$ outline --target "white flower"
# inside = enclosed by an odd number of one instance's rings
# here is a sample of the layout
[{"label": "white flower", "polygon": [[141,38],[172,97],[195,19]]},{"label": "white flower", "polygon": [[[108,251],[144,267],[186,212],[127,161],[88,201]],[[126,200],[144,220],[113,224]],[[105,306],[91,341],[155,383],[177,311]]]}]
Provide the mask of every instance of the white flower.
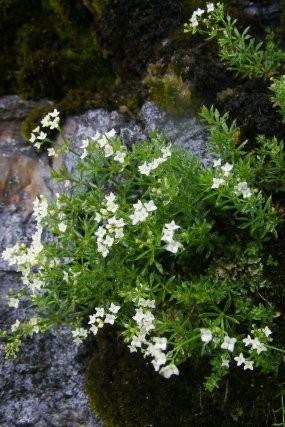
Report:
[{"label": "white flower", "polygon": [[142,337],[135,336],[132,338],[131,345],[132,347],[137,348],[135,347],[141,348],[143,342],[141,338]]},{"label": "white flower", "polygon": [[200,8],[198,8],[194,13],[198,16],[202,16],[200,15],[204,14],[205,10],[204,10]]},{"label": "white flower", "polygon": [[252,337],[251,339],[250,335],[246,335],[248,336],[242,340],[246,347],[252,344]]},{"label": "white flower", "polygon": [[99,223],[102,219],[102,216],[97,212],[95,215],[95,221]]},{"label": "white flower", "polygon": [[37,138],[40,140],[42,140],[46,139],[47,135],[47,134],[42,131],[41,132],[38,136]]},{"label": "white flower", "polygon": [[58,116],[59,115],[59,111],[56,109],[54,109],[53,112],[50,112],[49,115],[54,118]]},{"label": "white flower", "polygon": [[233,168],[233,165],[228,163],[228,161],[225,165],[221,166],[221,170],[222,170],[225,176],[228,176]]},{"label": "white flower", "polygon": [[67,228],[67,224],[66,224],[62,222],[58,224],[58,228],[60,232],[64,233],[65,232]]},{"label": "white flower", "polygon": [[165,351],[167,347],[167,339],[164,337],[153,337],[152,339],[154,343],[155,348]]},{"label": "white flower", "polygon": [[209,329],[203,328],[200,329],[201,336],[201,340],[206,343],[209,343],[213,338],[212,332]]},{"label": "white flower", "polygon": [[118,210],[119,207],[118,204],[114,203],[116,196],[111,192],[109,195],[105,196],[106,203],[106,207],[107,211],[114,213]]},{"label": "white flower", "polygon": [[262,329],[262,330],[266,336],[267,337],[269,337],[272,333],[272,332],[266,325],[266,327]]},{"label": "white flower", "polygon": [[252,344],[252,349],[256,350],[257,354],[261,354],[259,353],[263,352],[267,351],[267,349],[265,345],[261,342],[260,342],[258,338],[254,338],[252,341],[251,346]]},{"label": "white flower", "polygon": [[155,371],[159,371],[160,367],[166,363],[167,359],[165,353],[161,352],[160,350],[156,349],[156,350],[152,355],[154,358],[151,363],[152,363],[153,367],[154,367]]},{"label": "white flower", "polygon": [[99,226],[96,232],[94,233],[97,237],[99,241],[102,240],[103,240],[103,239],[106,234],[107,233],[105,228],[103,226]]},{"label": "white flower", "polygon": [[129,345],[128,346],[128,347],[130,351],[130,353],[132,353],[137,352],[137,348],[135,346]]},{"label": "white flower", "polygon": [[40,128],[38,125],[36,128],[31,131],[35,133],[40,133]]},{"label": "white flower", "polygon": [[168,229],[166,230],[174,231],[181,228],[180,226],[176,224],[174,220],[173,220],[169,223],[165,224],[164,228]]},{"label": "white flower", "polygon": [[170,364],[160,369],[159,373],[165,378],[168,379],[173,375],[179,375],[179,371],[177,367],[173,364]]},{"label": "white flower", "polygon": [[105,311],[103,307],[97,307],[95,308],[96,312],[96,317],[103,317],[105,313]]},{"label": "white flower", "polygon": [[213,178],[212,184],[211,188],[213,189],[217,189],[225,183],[225,180],[222,178]]},{"label": "white flower", "polygon": [[115,314],[119,311],[121,307],[112,303],[111,304],[109,308],[109,311],[114,314]]},{"label": "white flower", "polygon": [[191,26],[194,28],[198,26],[199,24],[197,19],[197,15],[193,13],[193,14],[190,20]]},{"label": "white flower", "polygon": [[244,182],[239,182],[234,188],[235,192],[238,196],[240,194],[244,197],[242,198],[247,198],[251,197],[252,193],[249,187],[248,186],[247,182],[243,181]]},{"label": "white flower", "polygon": [[36,141],[36,137],[32,132],[30,139],[28,140],[32,143],[34,143]]},{"label": "white flower", "polygon": [[254,361],[245,360],[244,365],[244,370],[249,370],[247,369],[252,370],[253,370]]},{"label": "white flower", "polygon": [[141,324],[141,323],[143,320],[145,315],[144,314],[143,310],[141,309],[136,309],[136,313],[135,316],[131,317],[137,322],[135,323]]},{"label": "white flower", "polygon": [[105,136],[109,139],[114,138],[116,135],[116,131],[113,129],[111,129],[111,130],[105,133]]},{"label": "white flower", "polygon": [[166,247],[166,250],[171,252],[175,254],[177,253],[179,248],[182,246],[181,243],[178,242],[173,240],[174,241],[169,242]]},{"label": "white flower", "polygon": [[146,212],[151,212],[156,210],[157,208],[153,201],[153,200],[148,201],[150,202],[144,203],[144,208],[148,211]]},{"label": "white flower", "polygon": [[119,239],[123,237],[124,235],[124,233],[123,228],[117,228],[114,230],[115,236],[115,238]]},{"label": "white flower", "polygon": [[161,238],[161,240],[165,242],[169,242],[169,243],[173,241],[174,231],[166,229],[163,229],[163,234]]},{"label": "white flower", "polygon": [[222,343],[220,348],[230,350],[228,351],[232,352],[234,351],[234,347],[237,340],[235,339],[237,338],[230,338],[229,336],[225,336],[224,339],[223,343]]},{"label": "white flower", "polygon": [[19,300],[18,298],[10,297],[8,299],[8,305],[9,307],[18,308],[19,304]]},{"label": "white flower", "polygon": [[139,172],[142,174],[149,176],[149,175],[151,171],[152,170],[150,165],[145,162],[142,165],[138,166]]},{"label": "white flower", "polygon": [[126,157],[126,153],[124,152],[118,151],[115,153],[114,160],[120,163],[124,163],[125,157]]},{"label": "white flower", "polygon": [[96,325],[92,324],[91,328],[90,326],[90,330],[96,337],[96,335],[98,332],[98,327]]},{"label": "white flower", "polygon": [[245,359],[242,352],[241,354],[240,352],[239,356],[238,356],[233,359],[237,362],[237,366],[241,366],[244,362],[245,364]]},{"label": "white flower", "polygon": [[94,315],[89,315],[89,320],[88,324],[92,324],[90,325],[94,324],[97,318],[97,314],[92,314]]},{"label": "white flower", "polygon": [[82,328],[76,328],[76,329],[72,331],[72,334],[74,341],[76,344],[77,345],[81,344],[84,338],[85,340],[86,336],[87,338],[88,332],[86,329]]},{"label": "white flower", "polygon": [[221,159],[218,159],[213,161],[213,166],[214,168],[222,166],[221,165]]},{"label": "white flower", "polygon": [[99,242],[97,245],[98,252],[101,253],[102,257],[103,255],[103,258],[107,257],[107,256],[109,253],[109,249],[101,243]]},{"label": "white flower", "polygon": [[106,316],[104,322],[104,323],[108,323],[112,325],[113,325],[116,318],[116,316],[112,314],[106,314]]},{"label": "white flower", "polygon": [[20,321],[17,319],[14,324],[11,325],[11,331],[14,332],[18,329],[20,325]]},{"label": "white flower", "polygon": [[149,212],[153,211],[157,208],[152,200],[143,204],[140,200],[135,204],[133,204],[134,209],[134,213],[130,215],[130,219],[132,220],[132,224],[135,225],[138,223],[145,221],[149,215]]},{"label": "white flower", "polygon": [[229,368],[229,366],[230,360],[224,357],[222,357],[222,359],[221,366],[224,367]]},{"label": "white flower", "polygon": [[107,235],[105,239],[102,243],[107,247],[111,247],[112,246],[114,242],[114,238],[113,238],[108,235]]},{"label": "white flower", "polygon": [[162,147],[161,150],[161,152],[163,156],[163,158],[167,158],[171,156],[172,152],[171,151],[171,146],[165,146],[167,147]]},{"label": "white flower", "polygon": [[214,3],[207,3],[207,12],[209,13],[213,12],[215,8]]},{"label": "white flower", "polygon": [[104,147],[105,156],[106,158],[111,157],[114,153],[114,151],[112,145],[108,144],[107,143]]}]

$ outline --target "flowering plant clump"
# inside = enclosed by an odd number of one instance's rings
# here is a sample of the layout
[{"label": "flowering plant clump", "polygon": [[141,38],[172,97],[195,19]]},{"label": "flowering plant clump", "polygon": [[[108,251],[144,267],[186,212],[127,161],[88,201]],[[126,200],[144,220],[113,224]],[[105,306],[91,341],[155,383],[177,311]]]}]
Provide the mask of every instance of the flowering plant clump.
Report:
[{"label": "flowering plant clump", "polygon": [[188,22],[184,24],[184,32],[194,34],[198,32],[206,35],[211,39],[217,40],[218,48],[218,53],[221,60],[228,64],[229,68],[244,77],[268,79],[274,75],[279,74],[280,70],[284,69],[285,57],[285,52],[279,48],[275,42],[273,33],[268,33],[265,42],[257,42],[249,33],[249,26],[241,33],[237,27],[237,20],[226,14],[224,5],[220,3],[207,3],[206,9],[199,8],[193,12],[192,16]]},{"label": "flowering plant clump", "polygon": [[[202,356],[211,363],[212,372],[206,379],[206,388],[212,391],[231,368],[268,372],[276,370],[282,359],[282,349],[275,340],[277,311],[266,295],[271,283],[264,271],[271,258],[264,246],[276,237],[281,218],[270,197],[263,192],[259,177],[263,164],[258,153],[248,154],[236,142],[238,130],[234,124],[229,126],[216,110],[203,108],[202,115],[210,130],[209,146],[215,157],[211,167],[207,167],[198,159],[177,146],[169,144],[162,135],[152,133],[144,143],[133,145],[131,150],[127,150],[114,130],[83,141],[81,151],[77,153],[77,173],[72,177],[65,168],[54,173],[55,179],[70,184],[68,193],[59,194],[54,202],[49,205],[43,197],[35,200],[34,211],[37,227],[30,246],[18,245],[6,249],[1,257],[9,263],[17,266],[23,277],[23,290],[9,296],[8,305],[17,308],[21,297],[27,292],[37,314],[33,319],[17,320],[10,331],[2,331],[1,335],[6,342],[6,356],[15,356],[24,337],[62,325],[70,325],[75,343],[79,345],[89,335],[95,335],[106,325],[115,325],[123,337],[131,352],[138,352],[152,364],[154,369],[166,378],[179,374],[179,365],[190,357],[197,365]],[[54,236],[46,242],[41,239],[44,228]],[[42,124],[50,123],[51,118],[44,118]]]}]

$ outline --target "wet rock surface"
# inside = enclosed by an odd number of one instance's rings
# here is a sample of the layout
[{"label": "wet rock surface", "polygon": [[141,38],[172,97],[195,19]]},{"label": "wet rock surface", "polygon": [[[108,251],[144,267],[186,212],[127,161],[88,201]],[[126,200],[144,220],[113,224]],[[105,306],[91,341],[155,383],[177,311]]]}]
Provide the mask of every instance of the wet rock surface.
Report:
[{"label": "wet rock surface", "polygon": [[[63,328],[58,331],[52,331],[43,336],[35,335],[23,344],[18,358],[14,360],[5,360],[3,356],[3,345],[0,343],[0,427],[22,426],[43,427],[98,427],[102,425],[90,411],[84,389],[84,373],[87,357],[80,357],[68,329]],[[38,154],[22,140],[20,133],[20,122],[34,104],[30,102],[25,103],[17,97],[5,97],[0,100],[0,254],[4,248],[19,242],[29,242],[33,231],[32,200],[41,193],[52,199],[57,189],[50,178],[51,166],[46,154]],[[137,119],[131,118],[126,114],[98,109],[67,119],[64,129],[65,135],[72,139],[74,148],[80,151],[81,139],[94,135],[98,131],[107,131],[113,128],[122,136],[127,145],[145,138],[150,130],[162,131],[173,141],[200,156],[207,162],[209,158],[205,148],[205,131],[195,118],[187,117],[173,120],[152,103],[146,102],[142,108]],[[9,308],[7,304],[7,296],[9,289],[18,290],[21,286],[21,278],[15,270],[0,260],[0,329],[10,327],[15,321],[32,314],[27,301],[23,300],[17,310]],[[70,170],[74,170],[75,160],[69,153],[63,160]]]}]

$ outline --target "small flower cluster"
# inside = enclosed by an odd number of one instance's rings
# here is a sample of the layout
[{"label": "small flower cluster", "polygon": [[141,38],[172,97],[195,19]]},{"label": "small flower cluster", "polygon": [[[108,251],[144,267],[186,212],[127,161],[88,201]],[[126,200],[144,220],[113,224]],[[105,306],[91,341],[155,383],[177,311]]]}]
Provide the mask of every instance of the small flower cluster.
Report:
[{"label": "small flower cluster", "polygon": [[243,353],[240,353],[239,356],[238,356],[233,359],[237,362],[237,366],[242,366],[240,365],[244,364],[243,370],[253,370],[254,361],[247,360],[244,358]]},{"label": "small flower cluster", "polygon": [[[249,335],[242,340],[246,348],[247,347],[251,346],[251,349],[256,351],[258,355],[263,352],[267,352],[267,348],[264,343],[260,341],[257,337],[253,338]],[[237,338],[231,338],[227,335],[223,337],[223,341],[220,345],[221,349],[227,350],[232,353],[234,351],[235,345],[237,342]],[[206,328],[200,328],[201,337],[201,341],[208,345],[211,341],[218,342],[218,338],[214,336],[211,330]],[[243,353],[240,353],[239,356],[234,357],[234,359],[237,363],[237,367],[238,366],[244,365],[244,370],[253,370],[254,361],[249,360],[245,359]],[[262,329],[258,329],[257,332],[263,334],[268,340],[272,332],[267,326]],[[228,368],[230,360],[223,356],[221,366]]]},{"label": "small flower cluster", "polygon": [[233,168],[233,165],[229,163],[228,162],[223,165],[222,164],[221,159],[217,159],[219,160],[214,160],[213,164],[214,168],[220,168],[221,174],[222,172],[222,177],[217,177],[219,178],[214,177],[213,179],[211,188],[214,189],[218,189],[218,188],[226,183],[225,177],[228,177],[230,174]]},{"label": "small flower cluster", "polygon": [[95,219],[98,224],[103,220],[105,221],[105,225],[100,225],[94,235],[97,237],[97,244],[98,252],[105,258],[108,254],[110,249],[114,244],[116,239],[121,239],[124,235],[123,229],[125,225],[124,219],[113,216],[109,217],[107,216],[114,213],[118,210],[119,206],[115,201],[117,197],[111,192],[109,195],[105,196],[105,203],[104,207],[100,209],[100,213],[96,212]]},{"label": "small flower cluster", "polygon": [[[217,189],[222,186],[226,184],[227,182],[225,178],[229,177],[233,168],[233,165],[227,162],[223,166],[220,158],[219,160],[214,160],[213,164],[214,168],[219,168],[219,173],[220,171],[221,175],[213,178],[211,188],[213,189]],[[252,192],[248,185],[246,181],[241,181],[243,182],[238,182],[234,187],[234,194],[239,195],[237,196],[241,195],[244,199],[247,198],[251,197],[252,193]]]},{"label": "small flower cluster", "polygon": [[12,247],[6,249],[2,254],[2,258],[10,264],[8,265],[16,265],[18,269],[23,275],[23,281],[28,280],[28,276],[32,268],[38,264],[38,255],[42,252],[43,246],[41,240],[42,233],[43,229],[42,222],[44,218],[48,215],[48,204],[46,199],[42,196],[40,199],[36,198],[34,202],[34,210],[33,214],[36,220],[36,230],[32,238],[32,242],[29,248],[24,244],[17,244]]},{"label": "small flower cluster", "polygon": [[88,334],[88,331],[86,329],[82,328],[76,328],[76,329],[72,331],[72,335],[75,343],[76,345],[80,345],[83,341],[83,340],[87,338]]},{"label": "small flower cluster", "polygon": [[138,307],[134,316],[132,317],[136,322],[138,329],[137,334],[132,337],[129,347],[130,352],[137,352],[138,348],[143,353],[144,357],[149,357],[153,358],[151,362],[156,372],[157,371],[166,378],[169,378],[173,375],[178,375],[180,370],[172,363],[166,365],[167,361],[167,353],[164,352],[167,350],[167,339],[164,337],[150,337],[148,336],[151,330],[155,329],[154,322],[155,318],[151,310],[155,308],[155,301],[142,298],[139,298]]},{"label": "small flower cluster", "polygon": [[167,243],[166,248],[166,250],[176,254],[179,248],[182,246],[180,242],[174,240],[174,232],[179,229],[182,228],[176,224],[175,221],[171,221],[171,223],[165,224],[162,235],[161,240]]},{"label": "small flower cluster", "polygon": [[88,324],[90,324],[91,325],[90,330],[95,336],[98,332],[98,330],[104,326],[104,324],[109,324],[113,325],[117,317],[117,314],[121,307],[114,304],[112,302],[107,312],[103,307],[98,307],[94,309],[96,310],[95,314],[89,316],[89,320]]},{"label": "small flower cluster", "polygon": [[[60,118],[59,117],[59,113],[57,109],[54,109],[54,111],[47,114],[41,121],[41,123],[42,127],[51,129],[51,130],[55,129],[59,129]],[[41,149],[42,144],[47,137],[47,133],[46,133],[42,130],[41,130],[40,126],[37,126],[32,132],[31,136],[29,140],[37,149]],[[56,155],[56,154],[54,149],[50,149],[49,155]]]},{"label": "small flower cluster", "polygon": [[[256,337],[252,339],[250,335],[246,335],[248,336],[244,339],[243,340],[244,345],[247,347],[249,347],[250,346],[252,350],[255,350],[257,354],[268,351],[264,343],[260,341],[260,339]],[[272,332],[266,325],[266,327],[262,329],[257,331],[258,332],[264,334],[264,336],[268,339],[269,339],[271,334],[272,334]]]},{"label": "small flower cluster", "polygon": [[189,23],[184,24],[184,32],[186,33],[190,32],[195,33],[199,24],[199,21],[200,17],[206,13],[211,13],[215,10],[215,6],[214,3],[207,3],[207,8],[206,10],[199,8],[195,11],[193,12],[192,16],[189,21]]},{"label": "small flower cluster", "polygon": [[[127,153],[123,149],[115,150],[113,146],[109,141],[117,135],[114,129],[113,129],[108,132],[102,134],[102,133],[97,132],[95,136],[90,139],[95,142],[97,146],[104,150],[104,157],[108,158],[113,156],[113,159],[117,162],[123,164],[125,160]],[[89,138],[82,141],[82,146],[83,152],[80,157],[83,159],[88,156],[88,149],[90,142]]]},{"label": "small flower cluster", "polygon": [[113,325],[117,317],[117,314],[121,307],[112,303],[111,304],[108,310],[106,310],[102,307],[96,307],[95,310],[96,310],[95,314],[89,316],[89,320],[88,324],[91,325],[89,331],[86,329],[81,327],[76,329],[72,331],[73,338],[76,345],[80,345],[87,337],[90,331],[93,335],[97,335],[99,329],[103,328],[104,324],[109,324]]},{"label": "small flower cluster", "polygon": [[149,176],[151,172],[151,171],[155,170],[158,166],[166,161],[171,155],[171,146],[166,146],[168,147],[162,147],[161,149],[162,157],[156,158],[150,162],[144,162],[142,165],[138,166],[139,172],[143,175]]},{"label": "small flower cluster", "polygon": [[252,193],[251,189],[248,186],[247,182],[243,181],[241,182],[240,182],[234,187],[234,191],[236,195],[242,195],[243,199],[251,197]]},{"label": "small flower cluster", "polygon": [[54,109],[54,111],[47,114],[41,121],[42,126],[45,127],[46,127],[52,130],[55,129],[59,129],[60,118],[59,117],[59,111],[56,109]]},{"label": "small flower cluster", "polygon": [[148,218],[149,214],[157,209],[156,205],[154,203],[152,199],[148,202],[144,202],[144,203],[139,200],[136,204],[133,204],[134,209],[134,213],[130,215],[130,218],[132,222],[132,225],[135,225],[139,223],[143,222]]},{"label": "small flower cluster", "polygon": [[[32,271],[33,267],[38,266],[39,262],[39,257],[43,249],[41,238],[43,230],[42,221],[48,216],[48,202],[42,195],[40,199],[36,198],[34,202],[34,209],[33,214],[36,220],[36,230],[32,238],[31,244],[28,248],[25,244],[17,244],[3,251],[2,258],[10,265],[16,265],[18,269],[22,274],[23,283],[29,287],[32,292],[40,290],[43,286],[43,282],[38,277],[34,278]],[[15,306],[18,302],[13,301]]]}]

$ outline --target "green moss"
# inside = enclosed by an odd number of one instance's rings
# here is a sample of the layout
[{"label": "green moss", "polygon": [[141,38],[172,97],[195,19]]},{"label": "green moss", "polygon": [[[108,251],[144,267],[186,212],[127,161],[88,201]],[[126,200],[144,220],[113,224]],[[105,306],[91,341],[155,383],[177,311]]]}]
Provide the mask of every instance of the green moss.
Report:
[{"label": "green moss", "polygon": [[171,71],[168,71],[164,74],[157,73],[157,66],[149,66],[148,73],[144,80],[144,84],[148,87],[150,98],[158,105],[168,112],[175,115],[186,114],[193,110],[193,106],[190,86],[182,80],[180,76]]},{"label": "green moss", "polygon": [[202,379],[208,368],[205,356],[198,366],[193,366],[190,361],[180,367],[180,376],[167,380],[158,375],[145,361],[140,355],[130,354],[126,346],[111,328],[98,335],[97,348],[89,364],[86,375],[86,388],[91,408],[103,421],[105,427],[171,427],[175,426],[184,427],[250,427],[254,426],[271,427],[273,422],[277,422],[280,418],[275,418],[274,412],[280,405],[280,386],[277,379],[263,375],[259,376],[234,368],[222,389],[210,395],[203,390]]}]

